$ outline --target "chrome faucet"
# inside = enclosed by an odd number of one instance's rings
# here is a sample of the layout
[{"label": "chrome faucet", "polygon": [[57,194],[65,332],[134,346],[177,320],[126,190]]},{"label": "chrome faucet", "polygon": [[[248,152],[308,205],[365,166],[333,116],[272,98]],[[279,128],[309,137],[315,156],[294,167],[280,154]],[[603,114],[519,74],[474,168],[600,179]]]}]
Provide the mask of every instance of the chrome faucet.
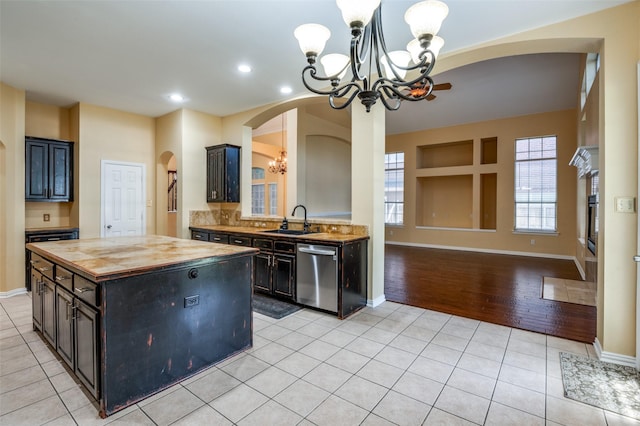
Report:
[{"label": "chrome faucet", "polygon": [[295,217],[295,213],[298,207],[301,207],[304,211],[304,219],[303,230],[304,232],[308,232],[310,227],[310,225],[307,220],[307,210],[305,206],[301,204],[300,205],[296,205],[293,210],[291,215]]}]

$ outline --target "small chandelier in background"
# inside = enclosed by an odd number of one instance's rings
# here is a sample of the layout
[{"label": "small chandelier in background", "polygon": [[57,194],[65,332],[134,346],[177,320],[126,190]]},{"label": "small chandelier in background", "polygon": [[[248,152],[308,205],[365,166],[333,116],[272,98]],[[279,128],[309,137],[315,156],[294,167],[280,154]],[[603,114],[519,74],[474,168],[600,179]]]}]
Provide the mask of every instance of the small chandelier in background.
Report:
[{"label": "small chandelier in background", "polygon": [[285,174],[287,171],[287,152],[284,148],[284,139],[285,129],[284,112],[282,115],[282,130],[281,134],[282,136],[281,145],[281,149],[279,152],[279,156],[270,161],[268,170],[272,173],[277,174]]},{"label": "small chandelier in background", "polygon": [[[294,33],[309,64],[302,71],[303,85],[313,93],[329,96],[329,103],[333,109],[344,109],[358,96],[368,113],[379,98],[388,110],[397,110],[402,100],[415,101],[426,99],[433,91],[433,81],[429,75],[433,68],[439,51],[445,41],[436,35],[448,13],[448,8],[445,3],[435,0],[422,1],[411,6],[405,13],[405,20],[409,25],[414,38],[407,46],[407,51],[387,51],[382,26],[380,0],[337,0],[337,4],[341,11],[344,20],[351,29],[350,56],[339,54],[329,54],[320,58],[326,76],[319,76],[316,66],[316,62],[330,36],[330,30],[320,24],[307,24],[299,26]],[[310,80],[325,85],[331,83],[329,89],[311,87]],[[417,77],[405,80],[406,73],[416,70],[419,74]],[[344,103],[335,104],[335,99],[344,99]],[[344,78],[350,69],[351,73],[350,80]],[[374,74],[378,78],[373,81]]]}]

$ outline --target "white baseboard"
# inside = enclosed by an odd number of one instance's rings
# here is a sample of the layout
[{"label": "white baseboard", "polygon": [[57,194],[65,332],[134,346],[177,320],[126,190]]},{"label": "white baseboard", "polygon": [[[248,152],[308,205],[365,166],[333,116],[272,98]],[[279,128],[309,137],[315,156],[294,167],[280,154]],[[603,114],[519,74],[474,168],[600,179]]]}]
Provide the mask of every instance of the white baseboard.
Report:
[{"label": "white baseboard", "polygon": [[441,249],[450,250],[464,251],[499,254],[534,257],[550,258],[564,260],[576,260],[575,256],[542,253],[528,252],[505,250],[491,249],[469,247],[450,246],[418,243],[417,243],[386,241],[385,244],[394,245],[416,247]]},{"label": "white baseboard", "polygon": [[370,307],[374,307],[378,306],[386,301],[386,299],[384,294],[381,295],[374,299],[368,299],[367,302],[367,306]]},{"label": "white baseboard", "polygon": [[597,336],[593,344],[599,360],[604,362],[608,362],[625,366],[636,368],[637,366],[635,357],[608,352],[603,351],[600,343]]},{"label": "white baseboard", "polygon": [[576,257],[573,258],[573,259],[576,266],[580,274],[583,281],[587,280],[586,279],[586,274],[580,263]]},{"label": "white baseboard", "polygon": [[22,288],[11,290],[7,292],[0,292],[0,299],[5,298],[13,297],[14,296],[23,294],[27,294],[27,292],[26,287]]}]

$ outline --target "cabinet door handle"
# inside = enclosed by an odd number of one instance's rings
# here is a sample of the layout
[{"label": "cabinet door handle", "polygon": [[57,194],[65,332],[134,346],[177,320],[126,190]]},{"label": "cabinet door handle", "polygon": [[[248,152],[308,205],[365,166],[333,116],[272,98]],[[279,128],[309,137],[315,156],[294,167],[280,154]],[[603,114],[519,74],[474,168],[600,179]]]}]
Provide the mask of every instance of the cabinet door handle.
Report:
[{"label": "cabinet door handle", "polygon": [[71,305],[67,300],[66,305],[66,319],[68,322],[70,315],[70,309]]},{"label": "cabinet door handle", "polygon": [[82,288],[76,288],[75,291],[79,293],[83,293],[89,291],[93,291],[93,289],[92,288],[84,287]]}]

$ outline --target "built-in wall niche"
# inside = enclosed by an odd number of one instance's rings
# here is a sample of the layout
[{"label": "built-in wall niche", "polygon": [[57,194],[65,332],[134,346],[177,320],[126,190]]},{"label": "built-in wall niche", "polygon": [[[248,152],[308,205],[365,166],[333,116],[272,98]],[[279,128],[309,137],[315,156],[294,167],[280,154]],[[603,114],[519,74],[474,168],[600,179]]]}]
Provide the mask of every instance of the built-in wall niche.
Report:
[{"label": "built-in wall niche", "polygon": [[434,168],[460,166],[468,166],[473,164],[473,140],[462,141],[420,146],[417,147],[418,152],[417,159],[417,168]]},{"label": "built-in wall niche", "polygon": [[416,224],[419,226],[453,228],[473,228],[472,210],[473,206],[473,175],[453,175],[451,176],[441,176],[421,177],[417,179],[417,201]]},{"label": "built-in wall niche", "polygon": [[480,174],[480,229],[496,229],[497,183],[497,173],[488,173],[486,174]]},{"label": "built-in wall niche", "polygon": [[481,146],[481,164],[497,164],[497,137],[491,137],[489,138],[483,138],[480,140]]}]

